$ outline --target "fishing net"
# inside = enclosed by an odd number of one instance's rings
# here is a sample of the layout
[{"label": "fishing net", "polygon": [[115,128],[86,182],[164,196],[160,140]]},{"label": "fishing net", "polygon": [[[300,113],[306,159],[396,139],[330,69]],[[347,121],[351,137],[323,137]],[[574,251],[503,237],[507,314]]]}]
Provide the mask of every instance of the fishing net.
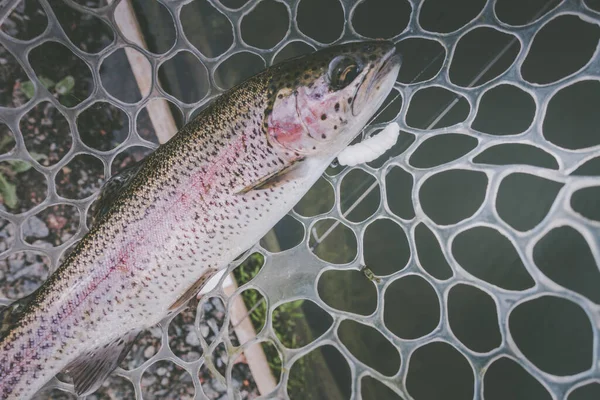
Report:
[{"label": "fishing net", "polygon": [[[34,2],[7,1],[1,4],[3,65],[17,59],[16,83],[5,81],[0,86],[2,131],[0,154],[3,206],[0,210],[1,304],[7,304],[37,287],[88,228],[88,211],[104,178],[156,147],[152,103],[164,100],[174,118],[166,124],[179,124],[235,83],[278,60],[336,43],[381,36],[396,42],[405,62],[386,108],[364,134],[373,135],[390,121],[397,121],[402,131],[398,144],[380,160],[353,168],[332,167],[299,204],[268,236],[230,267],[215,289],[140,337],[127,359],[93,398],[249,398],[253,384],[263,387],[263,398],[531,398],[598,398],[600,385],[600,214],[599,56],[600,8],[598,1],[426,1],[207,0],[134,3],[136,15],[146,15],[144,43],[124,33],[114,14],[124,2],[44,1]],[[125,120],[111,145],[93,143],[108,132],[84,128],[99,106],[105,122]],[[264,370],[252,370],[256,384],[236,378],[252,356],[266,359]],[[85,79],[52,72],[64,62],[77,63],[87,74]],[[61,376],[50,384],[54,398],[71,396],[72,385]],[[72,227],[51,243],[41,240],[71,217]],[[142,63],[150,73],[146,88],[131,71]],[[250,322],[256,336],[244,338],[238,328]],[[85,30],[103,33],[96,42],[89,41]],[[44,47],[57,58],[40,58],[39,49]],[[29,24],[31,36],[19,35],[21,24]],[[68,18],[75,14],[84,22],[75,27]],[[39,182],[24,191],[25,182]],[[246,309],[235,308],[242,298]]]}]

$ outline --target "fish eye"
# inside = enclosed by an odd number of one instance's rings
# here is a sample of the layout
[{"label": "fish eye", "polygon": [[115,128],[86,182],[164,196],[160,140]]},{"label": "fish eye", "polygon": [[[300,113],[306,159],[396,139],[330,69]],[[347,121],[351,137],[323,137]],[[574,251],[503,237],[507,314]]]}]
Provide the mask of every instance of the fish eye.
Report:
[{"label": "fish eye", "polygon": [[354,58],[346,56],[338,56],[331,61],[328,73],[331,87],[335,90],[340,90],[348,86],[360,73],[362,69],[358,62]]}]

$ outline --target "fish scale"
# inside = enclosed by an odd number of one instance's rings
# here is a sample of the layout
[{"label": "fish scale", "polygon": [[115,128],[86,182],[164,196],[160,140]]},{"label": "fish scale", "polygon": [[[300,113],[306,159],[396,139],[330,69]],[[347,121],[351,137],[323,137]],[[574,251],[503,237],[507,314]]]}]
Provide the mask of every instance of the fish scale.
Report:
[{"label": "fish scale", "polygon": [[[338,153],[357,135],[388,94],[398,69],[393,46],[387,42],[365,42],[334,47],[268,69],[221,96],[175,136],[146,159],[114,198],[101,199],[111,204],[59,268],[34,295],[17,322],[0,341],[0,395],[2,399],[29,398],[57,373],[71,365],[77,390],[79,384],[82,392],[91,391],[117,364],[138,332],[157,323],[168,314],[175,304],[187,300],[212,273],[222,268],[255,243],[299,201]],[[361,67],[360,73],[341,89],[334,89],[331,67],[349,59]],[[295,130],[282,129],[292,125]]]}]

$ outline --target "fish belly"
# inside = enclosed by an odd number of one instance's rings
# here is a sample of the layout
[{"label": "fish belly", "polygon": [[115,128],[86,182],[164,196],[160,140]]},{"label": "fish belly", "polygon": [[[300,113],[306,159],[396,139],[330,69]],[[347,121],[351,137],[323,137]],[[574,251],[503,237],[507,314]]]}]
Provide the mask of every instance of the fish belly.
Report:
[{"label": "fish belly", "polygon": [[[223,269],[241,253],[252,246],[289,211],[321,174],[307,173],[300,179],[268,189],[240,194],[228,192],[195,192],[187,188],[184,195],[155,206],[156,211],[140,221],[122,227],[117,236],[110,241],[114,247],[103,249],[92,262],[82,256],[61,271],[46,290],[47,295],[28,318],[0,344],[5,346],[0,358],[0,399],[22,399],[31,397],[51,378],[78,357],[132,332],[138,332],[155,324],[167,315],[171,306],[209,270]],[[308,164],[307,171],[319,170]]]}]

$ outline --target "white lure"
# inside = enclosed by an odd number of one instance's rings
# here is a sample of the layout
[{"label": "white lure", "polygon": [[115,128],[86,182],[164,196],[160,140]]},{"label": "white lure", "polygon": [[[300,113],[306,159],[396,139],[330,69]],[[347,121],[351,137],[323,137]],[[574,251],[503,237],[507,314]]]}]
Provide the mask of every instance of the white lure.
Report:
[{"label": "white lure", "polygon": [[385,127],[380,133],[375,136],[371,137],[356,144],[346,147],[337,157],[339,164],[343,166],[352,166],[373,161],[382,155],[388,150],[395,145],[399,136],[400,127],[396,122],[392,122]]}]

